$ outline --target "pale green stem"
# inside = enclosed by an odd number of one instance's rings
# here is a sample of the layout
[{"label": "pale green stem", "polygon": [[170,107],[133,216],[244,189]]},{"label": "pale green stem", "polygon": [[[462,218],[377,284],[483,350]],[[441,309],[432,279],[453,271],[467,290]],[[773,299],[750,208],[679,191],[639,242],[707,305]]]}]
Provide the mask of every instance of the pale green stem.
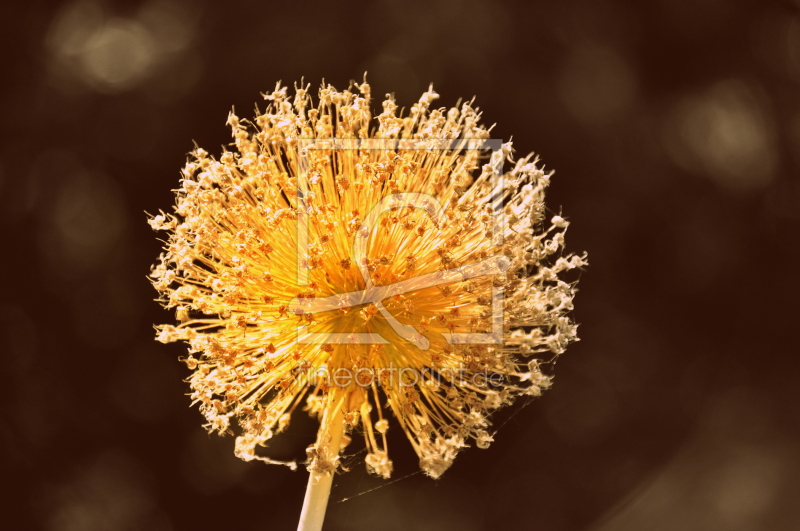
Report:
[{"label": "pale green stem", "polygon": [[[298,527],[298,531],[321,531],[327,507],[335,469],[329,472],[311,472]],[[324,456],[325,460],[332,461],[338,456],[344,431],[344,422],[341,403],[326,411],[321,427],[316,446],[319,453]],[[334,461],[337,465],[339,461]]]}]

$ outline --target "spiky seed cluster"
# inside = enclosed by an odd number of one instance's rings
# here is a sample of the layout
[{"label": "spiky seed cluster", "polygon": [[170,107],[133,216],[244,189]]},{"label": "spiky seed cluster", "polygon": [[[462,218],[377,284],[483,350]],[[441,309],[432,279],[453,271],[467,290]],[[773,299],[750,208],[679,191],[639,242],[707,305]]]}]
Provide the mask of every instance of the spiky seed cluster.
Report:
[{"label": "spiky seed cluster", "polygon": [[[503,175],[502,188],[492,188],[496,160],[465,147],[447,150],[401,149],[297,149],[302,139],[484,139],[490,137],[471,104],[449,109],[431,109],[437,94],[430,89],[404,116],[389,95],[375,121],[370,112],[370,87],[366,82],[341,92],[323,84],[315,106],[306,87],[296,87],[293,100],[279,84],[266,98],[269,107],[250,124],[229,115],[234,142],[217,160],[198,147],[184,168],[174,214],[159,214],[150,220],[151,227],[168,232],[165,250],[150,274],[166,308],[175,308],[179,325],[159,325],[157,340],[188,342],[191,396],[206,418],[208,431],[238,433],[234,452],[242,459],[278,463],[255,452],[289,424],[290,416],[301,403],[311,414],[345,423],[346,431],[361,430],[367,446],[366,466],[371,472],[389,478],[393,467],[387,451],[388,409],[406,434],[428,476],[439,477],[471,438],[482,449],[493,441],[488,415],[520,395],[537,395],[551,384],[536,356],[560,354],[576,336],[576,327],[566,315],[572,308],[573,286],[561,280],[558,273],[585,265],[585,257],[562,254],[567,221],[557,215],[546,224],[543,200],[549,178],[529,156],[514,163],[510,141],[495,156],[503,156],[513,167]],[[366,214],[385,197],[409,191],[433,196],[444,209],[443,220],[434,221],[429,211],[400,205],[383,214],[369,235],[367,255],[358,263],[352,252]],[[344,297],[338,311],[306,312],[296,303],[365,290],[365,274],[376,288],[407,281],[405,291],[362,306]],[[504,258],[506,270],[434,286],[413,283],[429,274],[493,258]],[[448,344],[443,334],[490,332],[492,328],[493,293],[502,293],[502,344]],[[386,344],[335,343],[308,344],[298,340],[298,326],[312,333],[379,333]],[[338,460],[318,443],[308,449],[310,471],[333,470]],[[382,310],[427,338],[428,349],[397,333]],[[307,221],[309,236],[299,264],[307,273],[307,284],[298,283],[298,220]],[[305,194],[298,194],[298,177],[307,178]]]}]

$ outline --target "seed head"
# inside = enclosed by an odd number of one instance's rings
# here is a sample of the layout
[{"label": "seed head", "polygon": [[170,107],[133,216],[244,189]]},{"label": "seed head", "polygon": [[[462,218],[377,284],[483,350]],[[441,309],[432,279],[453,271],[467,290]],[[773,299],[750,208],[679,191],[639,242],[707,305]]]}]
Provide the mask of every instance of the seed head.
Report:
[{"label": "seed head", "polygon": [[[514,160],[510,141],[492,152],[471,148],[490,138],[471,102],[449,109],[430,107],[438,95],[430,88],[405,116],[389,95],[382,104],[382,114],[372,117],[370,86],[366,82],[344,92],[323,84],[314,103],[306,87],[295,86],[294,98],[280,84],[265,97],[269,105],[251,121],[228,115],[234,143],[216,159],[198,146],[184,167],[173,213],[162,213],[149,219],[153,229],[167,231],[165,249],[150,275],[165,308],[175,308],[178,324],[157,326],[159,342],[188,342],[191,396],[206,418],[208,431],[236,434],[235,454],[243,459],[277,463],[255,451],[288,427],[294,410],[301,405],[314,416],[341,419],[347,431],[364,433],[367,470],[386,478],[393,472],[385,435],[393,423],[405,432],[428,476],[439,477],[469,442],[486,449],[493,440],[489,414],[521,395],[538,396],[551,382],[540,368],[539,357],[559,355],[576,336],[576,325],[568,318],[575,290],[559,274],[586,264],[585,256],[563,254],[564,232],[569,224],[561,215],[545,220],[544,193],[550,178],[531,156]],[[307,450],[309,470],[335,470],[339,457],[314,445]]]}]

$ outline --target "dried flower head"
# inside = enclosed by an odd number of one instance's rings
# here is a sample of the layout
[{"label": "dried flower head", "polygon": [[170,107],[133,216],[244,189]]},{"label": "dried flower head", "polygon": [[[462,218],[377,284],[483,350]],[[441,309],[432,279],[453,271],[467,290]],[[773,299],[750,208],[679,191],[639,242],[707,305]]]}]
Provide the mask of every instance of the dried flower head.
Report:
[{"label": "dried flower head", "polygon": [[560,354],[577,335],[569,314],[575,289],[558,274],[585,265],[585,257],[563,254],[566,220],[558,215],[546,220],[543,198],[550,178],[530,156],[514,162],[510,141],[490,152],[480,148],[490,137],[471,103],[448,109],[430,107],[438,95],[429,89],[405,116],[390,96],[383,103],[383,112],[373,119],[370,109],[370,87],[366,82],[342,92],[323,84],[315,105],[306,87],[296,87],[293,99],[281,85],[265,97],[269,106],[250,123],[229,115],[234,142],[217,160],[198,147],[184,168],[174,213],[151,217],[152,228],[168,232],[165,250],[150,274],[166,308],[175,308],[179,324],[158,326],[159,341],[187,341],[192,399],[199,404],[210,431],[236,434],[235,454],[243,459],[276,462],[255,452],[286,427],[300,404],[323,423],[316,443],[308,449],[310,471],[327,472],[337,468],[341,433],[361,431],[367,444],[366,468],[385,478],[392,472],[385,433],[393,423],[404,431],[428,476],[439,477],[470,440],[483,449],[493,440],[489,414],[521,395],[537,396],[551,381],[540,369],[539,356]]}]

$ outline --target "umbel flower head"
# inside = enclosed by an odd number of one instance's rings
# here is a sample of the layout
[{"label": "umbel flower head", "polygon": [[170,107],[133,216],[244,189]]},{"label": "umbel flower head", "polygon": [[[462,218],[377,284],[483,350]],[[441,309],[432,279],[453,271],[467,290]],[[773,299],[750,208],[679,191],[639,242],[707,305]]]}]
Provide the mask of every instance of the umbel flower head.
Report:
[{"label": "umbel flower head", "polygon": [[217,158],[197,147],[183,170],[174,211],[150,218],[151,227],[167,232],[166,248],[150,275],[165,307],[175,309],[179,324],[157,326],[160,342],[188,342],[191,396],[207,420],[208,431],[236,434],[235,454],[242,459],[278,463],[262,455],[274,434],[287,429],[298,406],[321,420],[317,442],[307,449],[309,471],[328,472],[338,467],[340,439],[350,432],[364,434],[367,470],[387,478],[392,470],[386,435],[392,425],[404,431],[428,476],[440,477],[461,449],[471,444],[485,449],[493,439],[489,414],[521,395],[538,396],[551,382],[539,367],[542,358],[555,358],[576,336],[576,326],[569,317],[575,289],[558,275],[585,264],[585,257],[563,253],[566,219],[546,215],[543,199],[550,177],[531,156],[514,161],[510,142],[491,145],[489,130],[479,123],[480,115],[470,102],[451,109],[431,107],[438,95],[430,88],[405,114],[388,95],[378,116],[372,116],[370,88],[366,81],[342,92],[323,84],[315,102],[305,87],[296,86],[293,98],[282,85],[264,96],[269,105],[250,122],[228,115],[234,143]]}]

